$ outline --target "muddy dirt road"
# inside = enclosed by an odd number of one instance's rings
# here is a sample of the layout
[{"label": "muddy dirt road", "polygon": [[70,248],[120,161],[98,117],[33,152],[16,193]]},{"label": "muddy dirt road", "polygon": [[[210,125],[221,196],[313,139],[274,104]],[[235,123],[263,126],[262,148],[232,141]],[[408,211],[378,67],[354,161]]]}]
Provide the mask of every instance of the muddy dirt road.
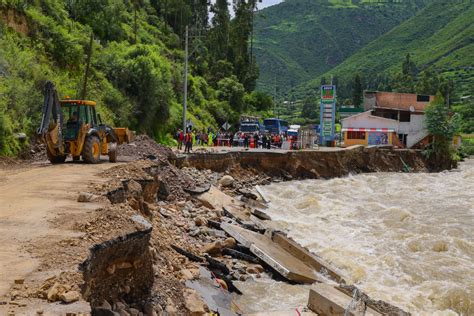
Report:
[{"label": "muddy dirt road", "polygon": [[52,220],[58,217],[67,218],[75,218],[100,207],[99,203],[77,203],[78,192],[86,191],[91,183],[103,183],[106,179],[101,179],[97,174],[113,165],[106,162],[95,165],[91,165],[80,163],[68,163],[60,165],[52,165],[48,163],[42,163],[37,165],[5,170],[0,169],[0,297],[5,295],[15,280],[28,278],[33,272],[37,272],[40,263],[28,249],[31,245],[47,248],[51,247],[58,241],[74,234],[70,229],[70,225],[53,225]]}]

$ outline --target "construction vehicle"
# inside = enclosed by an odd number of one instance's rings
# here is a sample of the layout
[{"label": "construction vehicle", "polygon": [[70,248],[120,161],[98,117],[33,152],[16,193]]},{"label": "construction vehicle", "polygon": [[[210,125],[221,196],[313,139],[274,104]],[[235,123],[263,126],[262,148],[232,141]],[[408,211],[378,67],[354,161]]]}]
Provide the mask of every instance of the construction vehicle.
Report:
[{"label": "construction vehicle", "polygon": [[44,103],[42,109],[42,118],[40,126],[37,133],[42,142],[46,143],[47,156],[51,163],[55,164],[64,162],[68,156],[72,156],[74,161],[79,161],[81,157],[86,163],[99,163],[101,155],[108,155],[109,162],[117,162],[117,145],[122,143],[131,141],[132,133],[126,128],[113,128],[102,123],[101,117],[96,111],[96,104],[94,101],[82,100],[74,100],[67,98],[63,100],[59,100],[57,90],[52,82],[47,82],[44,91]]}]

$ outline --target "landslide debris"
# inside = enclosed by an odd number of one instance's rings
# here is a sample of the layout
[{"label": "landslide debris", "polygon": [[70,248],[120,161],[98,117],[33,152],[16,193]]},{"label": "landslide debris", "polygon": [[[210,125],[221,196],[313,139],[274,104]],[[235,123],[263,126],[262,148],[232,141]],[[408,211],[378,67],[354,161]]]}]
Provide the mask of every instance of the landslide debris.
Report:
[{"label": "landslide debris", "polygon": [[150,137],[146,135],[138,135],[132,142],[119,145],[118,148],[118,155],[119,159],[122,159],[127,161],[143,159],[145,158],[152,159],[164,159],[168,160],[176,157],[172,150],[168,147],[157,143]]}]

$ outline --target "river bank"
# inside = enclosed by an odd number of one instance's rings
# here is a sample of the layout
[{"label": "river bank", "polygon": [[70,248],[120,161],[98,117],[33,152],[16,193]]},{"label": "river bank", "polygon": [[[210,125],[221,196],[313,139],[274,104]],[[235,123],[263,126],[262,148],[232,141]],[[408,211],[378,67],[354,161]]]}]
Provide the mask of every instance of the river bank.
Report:
[{"label": "river bank", "polygon": [[[76,313],[88,313],[92,310],[121,311],[132,314],[162,315],[203,314],[215,308],[213,301],[203,300],[196,282],[211,281],[214,287],[218,284],[234,293],[240,292],[236,284],[251,279],[282,279],[275,271],[222,230],[221,223],[229,223],[259,231],[263,229],[249,220],[238,220],[240,216],[249,219],[255,208],[254,199],[259,198],[254,186],[307,177],[332,177],[354,172],[386,170],[403,171],[408,167],[415,171],[427,170],[419,153],[409,151],[397,153],[357,148],[333,153],[269,153],[195,154],[183,158],[175,155],[172,151],[145,139],[141,139],[120,149],[125,162],[100,173],[104,183],[91,185],[87,192],[77,192],[79,200],[101,202],[100,208],[72,219],[65,215],[52,219],[52,226],[59,226],[66,222],[74,235],[50,244],[40,252],[33,242],[28,249],[41,263],[40,272],[49,271],[49,277],[26,278],[14,285],[4,299],[5,310],[27,315],[40,309],[54,313],[59,303],[68,300],[68,293],[72,292],[80,302],[87,301],[90,305],[89,310],[82,305],[75,305]],[[230,296],[227,307],[234,312],[243,312],[244,307]],[[203,275],[202,266],[213,272],[211,277]],[[221,207],[226,203],[239,205],[228,209]]]}]

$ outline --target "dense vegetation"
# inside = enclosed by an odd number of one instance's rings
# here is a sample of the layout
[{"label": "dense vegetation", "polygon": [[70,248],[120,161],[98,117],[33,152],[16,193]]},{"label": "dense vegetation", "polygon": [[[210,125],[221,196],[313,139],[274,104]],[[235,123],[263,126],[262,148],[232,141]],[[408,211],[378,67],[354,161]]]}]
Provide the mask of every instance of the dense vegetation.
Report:
[{"label": "dense vegetation", "polygon": [[415,14],[427,1],[379,1],[307,0],[288,0],[278,5],[266,8],[256,15],[254,48],[260,70],[258,85],[260,89],[276,94],[280,97],[287,93],[290,89],[325,73],[342,62],[364,46]]},{"label": "dense vegetation", "polygon": [[[474,25],[471,20],[474,15],[474,1],[433,1],[411,18],[375,40],[357,52],[333,69],[322,75],[316,77],[308,83],[302,85],[292,92],[297,95],[303,95],[316,92],[322,77],[328,78],[332,75],[338,78],[339,84],[338,95],[349,99],[354,74],[360,73],[364,79],[364,88],[373,89],[388,89],[399,90],[398,84],[405,85],[404,81],[412,79],[400,74],[400,66],[409,54],[415,68],[409,73],[413,75],[414,86],[422,76],[431,77],[442,77],[453,82],[455,95],[451,95],[450,98],[458,99],[462,96],[474,93],[474,56],[472,52],[474,48]],[[408,90],[416,91],[415,86]]]},{"label": "dense vegetation", "polygon": [[474,14],[474,3],[470,1],[447,2],[443,1],[434,1],[416,13],[416,15],[370,43],[329,71],[293,89],[284,97],[288,100],[294,100],[299,107],[292,109],[285,107],[281,110],[289,118],[299,118],[303,104],[313,103],[316,109],[320,85],[328,81],[332,76],[338,92],[338,104],[359,104],[362,91],[366,89],[373,90],[393,91],[424,94],[436,94],[440,92],[443,97],[448,100],[450,108],[461,115],[460,132],[472,134],[474,126],[474,56],[472,52],[474,48],[474,26],[471,21]]},{"label": "dense vegetation", "polygon": [[430,103],[426,110],[426,117],[425,121],[426,127],[429,133],[433,138],[429,148],[423,152],[432,160],[435,165],[442,166],[444,162],[451,160],[454,153],[451,145],[454,137],[459,129],[460,119],[460,115],[450,113],[449,109],[446,105],[445,98],[438,92],[434,101]]},{"label": "dense vegetation", "polygon": [[[28,144],[21,144],[16,137],[21,132],[31,137],[39,123],[43,85],[48,80],[54,81],[61,97],[79,98],[84,76],[85,63],[91,34],[94,38],[87,98],[97,101],[102,118],[111,124],[127,126],[139,132],[145,132],[164,142],[169,141],[174,130],[182,125],[184,42],[185,27],[189,25],[190,65],[188,95],[188,116],[193,122],[196,129],[217,128],[227,120],[235,125],[240,113],[272,109],[272,100],[264,94],[253,91],[258,73],[254,58],[249,54],[248,39],[251,33],[255,1],[233,0],[235,16],[231,21],[226,0],[218,0],[212,7],[207,1],[179,0],[158,1],[154,0],[93,0],[75,1],[53,0],[0,0],[0,154],[9,155],[17,153]],[[213,18],[209,22],[209,10],[213,10]]]}]

